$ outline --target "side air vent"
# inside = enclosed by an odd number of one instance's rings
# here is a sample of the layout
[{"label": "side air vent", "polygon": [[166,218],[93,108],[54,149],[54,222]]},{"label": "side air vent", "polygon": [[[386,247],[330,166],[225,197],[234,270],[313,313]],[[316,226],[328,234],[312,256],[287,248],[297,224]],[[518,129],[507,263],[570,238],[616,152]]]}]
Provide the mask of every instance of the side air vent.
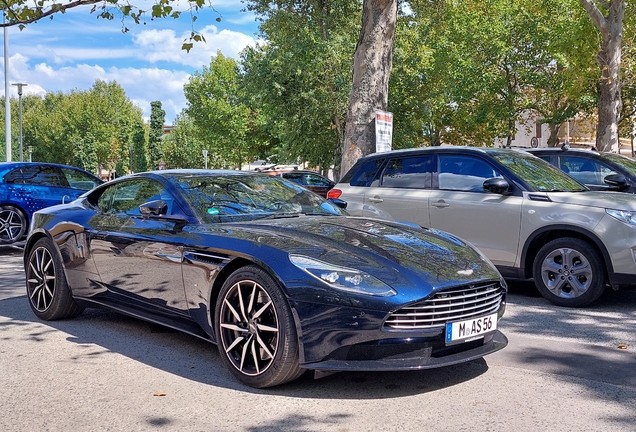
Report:
[{"label": "side air vent", "polygon": [[544,195],[535,195],[531,194],[528,196],[530,200],[537,201],[547,202],[551,202],[550,198]]},{"label": "side air vent", "polygon": [[192,262],[201,262],[213,264],[219,264],[224,262],[229,261],[230,257],[224,254],[214,254],[206,252],[190,251],[184,253],[184,258]]}]

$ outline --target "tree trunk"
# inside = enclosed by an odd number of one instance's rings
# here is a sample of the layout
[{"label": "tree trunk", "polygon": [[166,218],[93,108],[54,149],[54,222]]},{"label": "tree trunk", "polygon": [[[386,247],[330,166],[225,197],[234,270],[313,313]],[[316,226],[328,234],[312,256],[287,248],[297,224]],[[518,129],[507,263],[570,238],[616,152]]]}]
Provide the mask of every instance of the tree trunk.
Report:
[{"label": "tree trunk", "polygon": [[625,0],[610,0],[606,18],[600,11],[593,0],[580,0],[581,4],[585,8],[594,24],[601,34],[602,39],[601,48],[596,58],[601,71],[601,79],[599,85],[598,120],[596,143],[596,148],[602,151],[619,152],[619,144],[618,126],[621,108],[621,94],[620,71],[622,41],[623,21],[625,10]]},{"label": "tree trunk", "polygon": [[397,0],[364,0],[361,32],[354,55],[352,88],[350,93],[342,155],[341,173],[346,173],[360,157],[370,154],[375,152],[375,111],[380,110],[386,110],[388,105],[388,87],[390,74],[392,66],[392,53],[397,17]]},{"label": "tree trunk", "polygon": [[547,146],[550,147],[555,147],[559,144],[558,131],[559,133],[560,124],[548,123],[548,127],[550,134],[547,141]]}]

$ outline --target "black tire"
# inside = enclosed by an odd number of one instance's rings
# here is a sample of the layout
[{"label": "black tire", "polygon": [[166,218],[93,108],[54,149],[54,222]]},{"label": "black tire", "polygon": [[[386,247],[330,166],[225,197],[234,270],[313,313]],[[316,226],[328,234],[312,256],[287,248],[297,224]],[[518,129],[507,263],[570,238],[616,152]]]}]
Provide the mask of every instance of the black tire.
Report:
[{"label": "black tire", "polygon": [[21,240],[27,232],[28,226],[28,222],[27,218],[22,211],[15,207],[7,205],[3,206],[0,206],[0,244],[12,244]]},{"label": "black tire", "polygon": [[55,320],[74,317],[80,314],[85,309],[77,305],[72,296],[64,272],[61,259],[51,240],[47,238],[42,238],[36,242],[29,252],[25,270],[27,294],[30,305],[35,315],[44,320]]},{"label": "black tire", "polygon": [[540,293],[551,302],[559,306],[574,307],[583,307],[595,301],[604,291],[606,284],[606,271],[604,263],[599,251],[593,246],[584,240],[573,238],[560,238],[551,241],[542,247],[535,258],[533,266],[533,275],[535,283]]},{"label": "black tire", "polygon": [[306,370],[299,368],[297,335],[291,310],[281,289],[275,281],[260,267],[250,265],[237,270],[226,280],[217,298],[215,312],[215,325],[217,342],[221,358],[232,374],[245,384],[257,388],[263,388],[279,385],[297,378]]}]

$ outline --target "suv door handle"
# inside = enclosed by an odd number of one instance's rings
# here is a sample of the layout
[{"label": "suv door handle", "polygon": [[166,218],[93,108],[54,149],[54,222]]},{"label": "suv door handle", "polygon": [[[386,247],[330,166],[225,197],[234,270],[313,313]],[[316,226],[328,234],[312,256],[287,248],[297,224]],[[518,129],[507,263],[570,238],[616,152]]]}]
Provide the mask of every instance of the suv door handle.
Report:
[{"label": "suv door handle", "polygon": [[451,205],[442,200],[438,200],[440,201],[430,204],[433,206],[439,208],[445,208],[450,206]]},{"label": "suv door handle", "polygon": [[376,197],[369,198],[369,200],[370,202],[375,204],[376,203],[382,203],[383,201],[383,199],[378,196],[374,196]]}]

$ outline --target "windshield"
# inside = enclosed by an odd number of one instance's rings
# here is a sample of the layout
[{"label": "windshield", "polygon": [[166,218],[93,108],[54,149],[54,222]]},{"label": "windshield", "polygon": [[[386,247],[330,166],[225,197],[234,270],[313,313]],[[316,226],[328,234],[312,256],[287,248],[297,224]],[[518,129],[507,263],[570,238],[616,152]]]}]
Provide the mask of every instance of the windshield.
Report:
[{"label": "windshield", "polygon": [[172,179],[182,191],[185,198],[201,220],[208,222],[221,222],[242,221],[268,218],[291,217],[303,215],[318,215],[329,216],[346,214],[339,208],[315,194],[293,183],[280,178],[261,174],[239,175],[200,175],[182,176]]},{"label": "windshield", "polygon": [[535,191],[541,191],[548,192],[552,191],[565,192],[576,192],[588,190],[588,189],[569,176],[540,158],[524,152],[510,151],[499,151],[490,151],[489,154],[506,167],[527,184],[531,188]]},{"label": "windshield", "polygon": [[622,155],[611,153],[602,153],[603,157],[609,161],[614,163],[622,167],[628,171],[631,175],[636,175],[636,162],[635,160]]}]

